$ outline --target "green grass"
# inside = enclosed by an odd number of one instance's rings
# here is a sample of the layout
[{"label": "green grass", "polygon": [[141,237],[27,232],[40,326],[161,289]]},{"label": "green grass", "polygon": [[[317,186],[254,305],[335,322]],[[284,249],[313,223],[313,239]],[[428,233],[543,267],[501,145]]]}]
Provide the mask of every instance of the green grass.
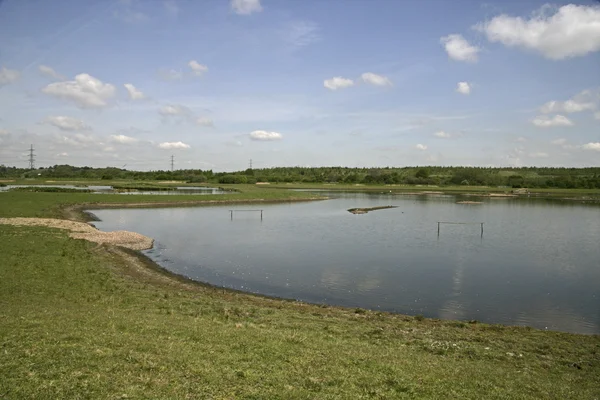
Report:
[{"label": "green grass", "polygon": [[600,337],[448,321],[439,321],[359,310],[316,306],[270,299],[186,283],[145,266],[130,253],[123,253],[128,262],[116,251],[71,238],[57,230],[0,226],[0,376],[0,398],[95,398],[318,399],[406,398],[569,399],[596,398],[600,392]]},{"label": "green grass", "polygon": [[[463,398],[468,399],[570,399],[597,398],[600,391],[600,337],[455,321],[442,321],[355,309],[311,305],[250,295],[190,282],[166,273],[136,253],[68,238],[63,231],[34,227],[0,226],[0,398],[13,399],[104,398],[303,399]],[[76,193],[8,193],[0,193],[0,217],[18,216],[61,217],[67,204],[92,203],[171,202],[197,200],[199,196],[129,196]],[[227,195],[204,196],[199,200],[270,201],[297,199],[308,194],[235,185],[241,192]]]},{"label": "green grass", "polygon": [[78,193],[56,193],[0,192],[0,217],[46,217],[59,218],[64,217],[64,209],[69,206],[80,204],[85,204],[92,208],[98,204],[111,205],[127,205],[143,203],[148,205],[157,204],[163,206],[183,204],[184,205],[199,204],[203,202],[226,201],[232,202],[287,201],[302,200],[316,197],[308,193],[277,190],[266,190],[246,185],[250,187],[240,187],[241,191],[218,195],[130,195],[108,194]]}]

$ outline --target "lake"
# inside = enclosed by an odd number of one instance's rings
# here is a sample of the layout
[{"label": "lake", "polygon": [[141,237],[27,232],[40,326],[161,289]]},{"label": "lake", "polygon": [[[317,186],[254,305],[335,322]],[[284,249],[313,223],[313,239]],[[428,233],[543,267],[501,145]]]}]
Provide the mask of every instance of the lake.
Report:
[{"label": "lake", "polygon": [[[483,322],[531,326],[536,328],[590,334],[600,332],[600,207],[572,202],[531,199],[458,197],[454,196],[417,196],[357,193],[330,193],[330,201],[250,205],[228,205],[184,208],[116,209],[92,211],[102,221],[94,223],[100,230],[130,230],[155,238],[155,247],[143,253],[166,269],[210,284],[257,293],[317,303],[357,307],[444,319],[475,320]],[[393,205],[398,207],[356,215],[349,213],[348,208]],[[438,237],[437,221],[476,223],[461,225],[441,225]],[[485,202],[478,205],[456,204],[460,200],[476,200]],[[229,212],[233,210],[263,209],[262,221],[259,212]],[[481,236],[480,222],[484,222],[484,232]]]}]

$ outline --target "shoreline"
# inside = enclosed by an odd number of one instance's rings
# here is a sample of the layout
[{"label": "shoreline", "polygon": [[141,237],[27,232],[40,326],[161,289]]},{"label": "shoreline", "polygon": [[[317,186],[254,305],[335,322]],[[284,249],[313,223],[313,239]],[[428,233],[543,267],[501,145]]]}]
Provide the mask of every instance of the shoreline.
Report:
[{"label": "shoreline", "polygon": [[[148,248],[134,249],[111,243],[107,244],[117,248],[121,247],[125,251],[134,256],[148,268],[154,272],[185,285],[192,285],[217,291],[224,291],[237,294],[290,303],[304,304],[319,307],[335,308],[349,312],[353,309],[385,314],[391,316],[415,318],[415,316],[391,311],[380,311],[375,309],[345,306],[326,303],[314,303],[291,298],[275,296],[241,290],[212,284],[208,282],[197,280],[169,270],[141,252],[145,250],[150,250],[154,245],[154,238],[150,238],[152,242],[152,246]],[[85,210],[112,208],[160,208],[164,207],[155,203],[130,203],[120,204],[110,203],[106,204],[96,203],[93,208],[86,204],[73,205],[65,208],[72,213],[76,213],[86,219],[85,223],[90,225],[98,231],[103,232],[89,222],[93,221],[101,221],[96,215]],[[544,332],[556,332],[570,334],[600,337],[600,334],[577,333],[555,330],[545,330],[525,325],[514,325],[450,319],[442,319],[431,317],[425,317],[430,320],[463,323],[474,323],[493,326],[500,326],[508,328],[519,328],[532,329]],[[217,200],[198,202],[192,202],[194,206],[228,204],[245,204],[254,202],[261,203],[279,203],[313,201],[329,199],[321,197],[322,198],[313,198],[286,200],[264,200],[260,201],[252,200],[243,201]],[[183,203],[167,203],[170,207],[189,206],[189,202]],[[397,206],[374,207],[374,210],[397,208]],[[484,203],[478,202],[464,202],[469,205],[474,204],[479,205]]]},{"label": "shoreline", "polygon": [[[416,318],[422,316],[417,316],[373,309],[367,309],[322,303],[313,303],[290,298],[266,295],[211,284],[207,282],[199,281],[171,271],[165,268],[141,252],[153,248],[154,238],[147,237],[136,232],[124,231],[105,232],[98,229],[91,222],[100,220],[92,213],[85,210],[101,209],[152,208],[203,206],[207,206],[227,204],[272,203],[285,203],[327,200],[327,197],[315,197],[282,200],[278,199],[200,200],[169,202],[109,203],[93,203],[65,204],[59,207],[62,216],[54,220],[86,225],[97,233],[99,232],[111,234],[118,232],[129,234],[138,235],[142,241],[132,247],[109,241],[97,243],[113,254],[119,254],[122,259],[127,262],[125,255],[133,256],[149,270],[160,275],[164,278],[187,286],[191,285],[202,288],[208,288],[216,292],[224,292],[277,301],[338,309],[349,313],[352,309],[376,313],[381,313],[393,318],[397,317]],[[528,326],[510,325],[448,319],[449,320],[430,317],[427,320],[454,323],[474,323],[490,326],[499,326],[509,329],[519,328],[536,330],[542,332],[553,332],[569,334],[600,337],[600,334],[577,333],[561,331],[545,330]],[[48,219],[35,217],[27,218],[0,218],[0,224],[5,220],[15,219],[40,220]],[[82,239],[93,242],[95,241],[83,236],[70,236],[75,239]],[[152,244],[148,247],[144,244],[148,239]],[[23,224],[22,226],[44,224]],[[128,262],[132,261],[131,257]]]}]

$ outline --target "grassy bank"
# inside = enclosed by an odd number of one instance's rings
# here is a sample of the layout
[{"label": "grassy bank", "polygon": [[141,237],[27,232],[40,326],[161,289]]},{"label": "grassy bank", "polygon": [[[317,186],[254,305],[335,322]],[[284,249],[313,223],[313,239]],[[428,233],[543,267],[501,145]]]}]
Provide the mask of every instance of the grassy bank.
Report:
[{"label": "grassy bank", "polygon": [[[509,193],[514,190],[518,189],[493,187],[489,186],[471,186],[467,185],[451,186],[406,185],[376,185],[321,183],[281,183],[279,184],[270,184],[269,187],[279,189],[297,189],[308,190],[312,189],[332,191],[349,191],[383,193],[407,193],[440,192],[450,194],[478,194],[482,195],[492,193]],[[532,196],[539,197],[580,199],[583,197],[596,199],[600,199],[600,189],[579,189],[533,188],[528,190]]]},{"label": "grassy bank", "polygon": [[93,208],[99,205],[110,206],[156,205],[165,206],[192,205],[199,205],[212,202],[260,202],[283,201],[299,201],[316,198],[313,194],[289,191],[257,189],[251,186],[247,188],[241,188],[242,191],[216,195],[128,195],[81,193],[62,193],[22,192],[18,191],[0,193],[0,217],[38,217],[61,218],[65,216],[64,210],[69,206],[83,204]]},{"label": "grassy bank", "polygon": [[[37,227],[0,226],[0,398],[95,398],[316,399],[405,398],[568,399],[596,398],[600,392],[600,336],[590,336],[454,321],[441,321],[354,309],[318,306],[254,296],[192,283],[165,273],[136,253],[68,238],[63,231]],[[0,216],[61,216],[63,206],[86,202],[177,201],[179,196],[130,196],[65,193],[14,193],[0,193]],[[305,194],[249,189],[226,199],[240,200],[289,200]]]}]

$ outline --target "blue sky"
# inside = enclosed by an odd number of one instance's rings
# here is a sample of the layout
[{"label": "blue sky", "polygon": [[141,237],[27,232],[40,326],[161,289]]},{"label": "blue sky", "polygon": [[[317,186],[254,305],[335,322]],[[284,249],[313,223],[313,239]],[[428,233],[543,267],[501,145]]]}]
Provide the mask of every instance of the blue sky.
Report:
[{"label": "blue sky", "polygon": [[34,144],[39,167],[60,164],[122,167],[145,170],[169,168],[171,154],[175,156],[176,168],[197,168],[221,171],[245,169],[252,158],[254,167],[289,166],[397,166],[416,165],[539,166],[599,166],[600,156],[600,2],[546,3],[537,1],[481,2],[470,1],[222,0],[113,0],[63,1],[5,0],[0,2],[0,164],[27,166],[27,149]]}]

